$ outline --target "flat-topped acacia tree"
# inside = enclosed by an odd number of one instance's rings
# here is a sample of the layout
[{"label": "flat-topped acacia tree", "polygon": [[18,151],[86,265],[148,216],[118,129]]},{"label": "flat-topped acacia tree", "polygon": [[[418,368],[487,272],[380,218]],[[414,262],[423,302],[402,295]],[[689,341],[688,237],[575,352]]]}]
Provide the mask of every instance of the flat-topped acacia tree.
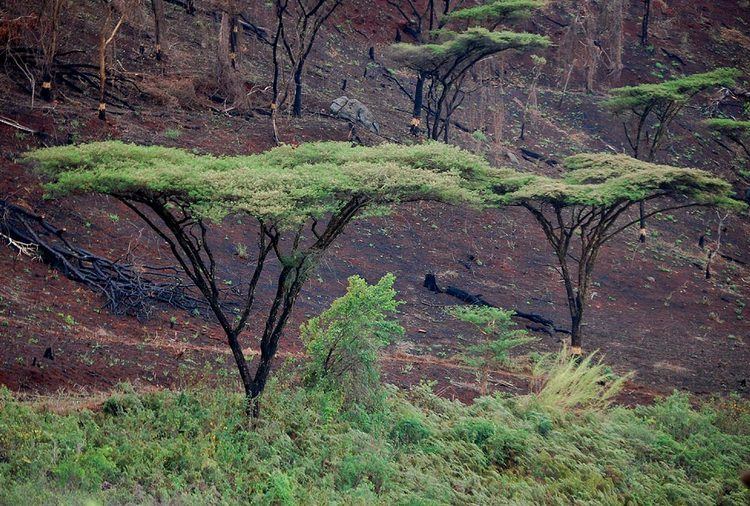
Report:
[{"label": "flat-topped acacia tree", "polygon": [[640,218],[634,218],[629,212],[633,207],[648,201],[653,207],[644,217],[648,218],[659,213],[696,206],[719,206],[741,209],[744,204],[732,199],[733,192],[730,184],[702,170],[653,164],[622,155],[602,154],[581,154],[564,159],[565,172],[560,179],[508,170],[495,184],[498,204],[521,206],[530,212],[540,226],[557,259],[566,294],[571,320],[571,353],[582,354],[582,325],[592,274],[602,246],[629,227],[639,222]]},{"label": "flat-topped acacia tree", "polygon": [[[480,61],[509,50],[528,51],[547,47],[551,42],[547,37],[531,33],[497,29],[502,26],[526,17],[535,9],[543,6],[545,2],[534,0],[493,0],[467,8],[459,8],[461,1],[451,7],[450,2],[444,2],[443,16],[434,21],[435,13],[430,9],[430,31],[424,36],[420,33],[417,44],[397,43],[390,47],[390,53],[394,60],[403,67],[415,72],[417,79],[413,103],[412,133],[416,132],[420,120],[423,98],[423,86],[427,82],[427,128],[429,138],[436,140],[442,138],[447,143],[452,114],[458,109],[466,95],[464,79]],[[414,2],[409,2],[413,14],[420,14]],[[430,2],[427,7],[434,8],[434,2]],[[427,12],[422,12],[421,17],[427,16]],[[409,17],[402,9],[402,15]]]},{"label": "flat-topped acacia tree", "polygon": [[[207,302],[226,335],[252,412],[258,415],[258,396],[263,392],[280,339],[301,289],[323,254],[351,221],[370,209],[381,212],[400,202],[431,200],[451,203],[480,201],[481,182],[493,171],[482,158],[438,143],[410,146],[386,144],[375,147],[353,147],[346,143],[328,142],[279,147],[258,155],[226,157],[193,154],[184,150],[154,146],[137,146],[114,141],[43,149],[27,154],[48,181],[46,188],[53,198],[78,193],[99,193],[119,199],[159,235],[196,289]],[[239,217],[247,239],[257,246],[254,257],[237,266],[218,265],[209,230],[230,216]],[[260,338],[260,357],[255,373],[251,371],[239,340],[254,305],[257,286],[262,279],[274,281],[275,290]],[[226,273],[230,268],[244,280],[239,301],[226,293],[220,273]],[[264,268],[274,256],[280,265],[280,272],[271,274]]]},{"label": "flat-topped acacia tree", "polygon": [[[623,127],[627,142],[633,157],[649,162],[653,162],[664,141],[673,121],[689,102],[702,92],[716,87],[733,85],[742,72],[733,68],[719,68],[712,71],[675,78],[658,83],[648,83],[611,89],[611,96],[603,104],[616,115],[623,118]],[[642,203],[640,209],[640,239],[643,243],[646,237],[645,220],[645,210]]]}]

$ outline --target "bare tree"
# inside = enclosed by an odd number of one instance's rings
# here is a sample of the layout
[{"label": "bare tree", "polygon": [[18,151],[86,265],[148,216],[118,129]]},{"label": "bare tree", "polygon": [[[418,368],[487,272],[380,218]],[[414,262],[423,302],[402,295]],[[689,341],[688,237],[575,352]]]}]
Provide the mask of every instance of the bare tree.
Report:
[{"label": "bare tree", "polygon": [[44,0],[40,11],[39,20],[39,44],[42,56],[42,73],[41,98],[49,102],[53,100],[54,62],[57,51],[60,22],[63,10],[65,9],[66,0]]},{"label": "bare tree", "polygon": [[118,2],[107,0],[103,0],[106,11],[106,15],[100,29],[98,58],[99,68],[99,97],[98,116],[100,120],[106,120],[106,105],[105,101],[107,73],[107,48],[114,40],[118,32],[129,15],[137,5],[137,0],[125,0]]},{"label": "bare tree", "polygon": [[305,66],[317,39],[320,30],[338,7],[342,4],[343,0],[275,0],[274,4],[276,17],[276,23],[275,36],[272,42],[274,58],[274,86],[272,108],[280,106],[278,82],[284,63],[280,57],[280,45],[290,65],[294,84],[294,96],[292,110],[293,115],[298,117],[302,115],[303,81]]}]

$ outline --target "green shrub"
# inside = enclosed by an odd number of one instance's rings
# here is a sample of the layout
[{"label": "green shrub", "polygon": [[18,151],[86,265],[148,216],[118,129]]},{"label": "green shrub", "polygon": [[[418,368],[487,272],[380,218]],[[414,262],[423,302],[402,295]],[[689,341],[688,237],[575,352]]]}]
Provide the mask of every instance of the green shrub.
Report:
[{"label": "green shrub", "polygon": [[431,436],[432,432],[425,424],[423,420],[413,415],[407,415],[397,421],[391,433],[393,439],[399,443],[404,444],[417,444]]},{"label": "green shrub", "polygon": [[310,358],[306,375],[308,384],[337,390],[351,400],[363,400],[379,390],[380,378],[377,361],[379,351],[393,339],[404,334],[404,330],[393,317],[401,303],[395,300],[396,292],[393,288],[395,276],[388,274],[374,285],[369,285],[359,276],[350,276],[346,295],[333,302],[330,308],[317,317],[313,318],[301,327],[301,336]]}]

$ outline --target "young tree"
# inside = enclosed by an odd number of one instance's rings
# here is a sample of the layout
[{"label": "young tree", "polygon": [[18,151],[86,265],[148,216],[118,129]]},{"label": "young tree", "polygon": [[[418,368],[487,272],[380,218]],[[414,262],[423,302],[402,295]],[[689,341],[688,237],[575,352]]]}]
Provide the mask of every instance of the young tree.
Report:
[{"label": "young tree", "polygon": [[474,344],[468,346],[464,356],[465,361],[479,370],[478,378],[480,386],[480,395],[485,396],[488,390],[489,372],[494,367],[507,366],[509,361],[508,352],[512,349],[537,340],[524,330],[515,328],[516,324],[512,319],[515,312],[487,306],[483,307],[471,306],[455,306],[447,310],[449,314],[458,319],[474,326],[479,333]]},{"label": "young tree", "polygon": [[600,154],[581,154],[564,159],[565,172],[561,179],[508,171],[496,184],[496,190],[501,193],[498,200],[501,204],[520,206],[528,210],[540,226],[557,259],[564,286],[571,320],[571,353],[581,354],[583,332],[582,325],[592,274],[602,246],[640,220],[631,218],[628,211],[646,201],[654,207],[643,218],[668,211],[696,206],[720,206],[739,209],[743,204],[732,199],[732,188],[727,182],[702,170],[653,164],[622,155]]},{"label": "young tree", "polygon": [[[413,133],[419,127],[424,94],[423,89],[427,83],[428,115],[427,131],[430,138],[437,140],[441,137],[447,143],[451,116],[464,100],[466,93],[463,85],[467,74],[482,60],[511,49],[528,50],[549,46],[549,39],[539,35],[495,30],[501,25],[515,21],[526,16],[542,3],[532,0],[495,0],[482,5],[461,9],[451,9],[449,1],[443,4],[443,14],[439,22],[435,22],[435,2],[428,2],[426,11],[420,11],[412,4],[412,12],[419,16],[417,44],[398,43],[391,46],[390,52],[395,61],[404,67],[415,72],[417,80],[413,102],[413,115],[410,128]],[[448,30],[443,27],[453,25],[458,26],[479,23],[490,28],[476,26],[460,30]],[[430,31],[423,35],[422,28],[426,16]],[[402,8],[402,16],[409,16]]]},{"label": "young tree", "polygon": [[[404,30],[414,39],[414,43],[421,44],[426,42],[425,35],[429,35],[432,31],[442,28],[448,20],[448,15],[461,6],[462,2],[451,5],[451,0],[428,0],[420,2],[416,0],[388,0],[388,4],[398,12],[404,23]],[[412,135],[417,135],[420,127],[424,96],[424,86],[426,77],[425,73],[417,72],[414,93],[412,99],[413,104],[412,117],[409,130]],[[397,34],[398,38],[396,42],[401,42],[399,30]]]},{"label": "young tree", "polygon": [[[450,202],[479,201],[480,182],[493,171],[483,159],[444,145],[353,147],[346,143],[313,143],[294,147],[283,146],[259,155],[228,157],[199,156],[177,149],[129,145],[117,141],[41,149],[27,156],[38,163],[41,173],[51,180],[46,189],[53,195],[62,196],[79,192],[107,194],[121,201],[146,223],[166,243],[180,267],[209,306],[224,332],[236,363],[248,402],[248,408],[258,414],[258,398],[264,389],[280,339],[302,287],[326,251],[351,221],[369,209],[381,212],[400,202],[426,200]],[[256,252],[252,260],[236,259],[241,265],[218,265],[213,228],[227,216],[241,217],[248,244],[254,243]],[[239,340],[253,309],[257,285],[273,281],[275,289],[260,337],[260,356],[255,372],[251,371]],[[232,297],[223,284],[231,269],[245,282],[232,289],[242,298]],[[279,263],[277,274],[264,270],[271,256]]]},{"label": "young tree", "polygon": [[[623,126],[627,142],[633,157],[649,162],[655,161],[656,156],[663,144],[673,121],[689,102],[703,91],[720,86],[732,86],[741,73],[735,68],[720,68],[709,72],[691,75],[672,79],[659,83],[623,87],[610,90],[611,97],[604,102],[605,107],[609,108],[615,115],[623,117]],[[640,203],[640,212],[641,218],[639,235],[641,242],[645,242],[646,231],[644,203]]]},{"label": "young tree", "polygon": [[302,326],[301,335],[310,359],[305,373],[308,384],[337,390],[350,400],[360,402],[366,399],[379,389],[380,377],[377,361],[380,350],[397,338],[403,336],[404,330],[395,318],[400,302],[396,300],[396,292],[393,286],[396,277],[389,273],[374,285],[369,285],[359,276],[350,276],[346,294],[332,303],[331,307]]}]

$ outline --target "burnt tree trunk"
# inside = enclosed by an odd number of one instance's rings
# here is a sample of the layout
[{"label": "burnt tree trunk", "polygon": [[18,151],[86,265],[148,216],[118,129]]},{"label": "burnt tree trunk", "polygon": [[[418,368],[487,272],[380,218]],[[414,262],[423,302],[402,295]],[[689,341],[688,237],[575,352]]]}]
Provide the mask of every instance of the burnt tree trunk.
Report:
[{"label": "burnt tree trunk", "polygon": [[161,45],[162,37],[162,33],[164,22],[164,5],[163,0],[152,0],[152,8],[154,15],[155,37],[155,56],[158,61],[161,61],[162,57]]},{"label": "burnt tree trunk", "polygon": [[410,133],[415,136],[418,135],[421,121],[421,114],[423,106],[424,86],[425,77],[421,72],[417,79],[414,96],[412,120],[410,126]]},{"label": "burnt tree trunk", "polygon": [[40,23],[42,26],[40,36],[42,39],[40,42],[43,57],[42,66],[42,80],[40,96],[44,100],[48,102],[52,101],[54,97],[53,90],[53,74],[54,62],[57,50],[57,41],[60,22],[61,11],[63,7],[63,0],[48,0],[44,2],[40,16]]},{"label": "burnt tree trunk", "polygon": [[300,117],[302,113],[302,80],[303,62],[300,62],[295,70],[294,75],[295,91],[293,105],[293,115],[296,117]]},{"label": "burnt tree trunk", "polygon": [[651,0],[644,0],[644,11],[642,19],[641,34],[641,43],[644,47],[648,45],[648,31],[650,19],[651,9]]}]

